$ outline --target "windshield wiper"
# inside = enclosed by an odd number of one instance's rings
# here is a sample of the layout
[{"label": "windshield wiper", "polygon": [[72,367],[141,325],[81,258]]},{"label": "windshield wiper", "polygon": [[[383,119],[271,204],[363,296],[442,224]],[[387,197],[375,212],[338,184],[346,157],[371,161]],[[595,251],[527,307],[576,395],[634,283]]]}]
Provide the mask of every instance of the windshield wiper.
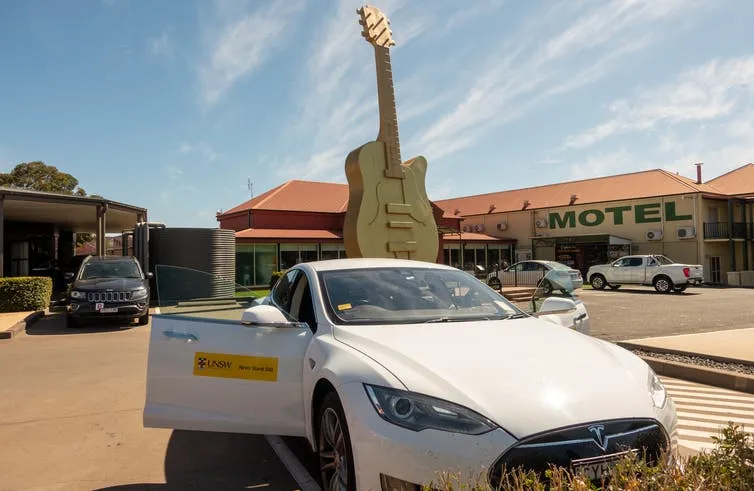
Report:
[{"label": "windshield wiper", "polygon": [[507,316],[501,318],[504,320],[513,319],[519,319],[529,317],[529,315],[525,313],[521,312],[523,313],[511,314]]},{"label": "windshield wiper", "polygon": [[443,316],[423,321],[426,323],[433,323],[448,322],[452,322],[458,319],[455,319],[447,316]]}]

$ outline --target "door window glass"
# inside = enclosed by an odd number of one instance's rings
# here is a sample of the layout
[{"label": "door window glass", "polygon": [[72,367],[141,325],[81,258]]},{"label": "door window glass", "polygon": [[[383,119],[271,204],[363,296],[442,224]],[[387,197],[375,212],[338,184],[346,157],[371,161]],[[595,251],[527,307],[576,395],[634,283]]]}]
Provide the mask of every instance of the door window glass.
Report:
[{"label": "door window glass", "polygon": [[628,261],[628,266],[633,267],[638,267],[643,265],[643,259],[640,257],[635,257],[633,258],[629,258]]},{"label": "door window glass", "polygon": [[298,274],[298,270],[295,269],[290,271],[280,278],[276,284],[272,292],[272,300],[275,305],[284,312],[290,314],[293,288],[295,279]]}]

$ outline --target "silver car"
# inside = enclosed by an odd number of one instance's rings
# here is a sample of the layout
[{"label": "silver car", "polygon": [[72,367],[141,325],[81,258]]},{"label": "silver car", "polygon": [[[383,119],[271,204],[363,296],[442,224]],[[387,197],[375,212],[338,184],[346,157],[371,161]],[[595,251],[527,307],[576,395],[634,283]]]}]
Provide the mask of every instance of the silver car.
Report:
[{"label": "silver car", "polygon": [[569,276],[573,284],[573,287],[577,289],[583,287],[583,279],[580,271],[558,262],[541,260],[526,260],[514,264],[500,271],[490,273],[487,278],[488,285],[495,289],[499,289],[504,286],[520,286],[535,287],[539,285],[548,292],[552,290],[552,284],[547,279],[540,284],[546,274],[552,271],[555,274],[561,274]]}]

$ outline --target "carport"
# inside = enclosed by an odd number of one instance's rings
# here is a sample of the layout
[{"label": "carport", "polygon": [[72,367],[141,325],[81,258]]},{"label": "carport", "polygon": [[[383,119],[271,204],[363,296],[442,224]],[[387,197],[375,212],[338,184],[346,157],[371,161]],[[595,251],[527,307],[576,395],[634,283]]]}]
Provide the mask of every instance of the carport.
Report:
[{"label": "carport", "polygon": [[133,229],[136,224],[147,220],[147,209],[98,197],[84,197],[0,187],[0,276],[24,276],[48,263],[57,268],[71,264],[74,254],[74,233],[96,233],[96,255],[105,254],[105,233],[121,233],[127,229]]}]

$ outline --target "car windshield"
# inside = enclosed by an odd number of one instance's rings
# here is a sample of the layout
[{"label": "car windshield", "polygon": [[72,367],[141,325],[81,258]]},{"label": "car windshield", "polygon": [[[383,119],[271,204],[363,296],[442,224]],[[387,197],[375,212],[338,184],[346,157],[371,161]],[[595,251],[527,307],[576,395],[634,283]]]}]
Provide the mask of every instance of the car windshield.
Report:
[{"label": "car windshield", "polygon": [[555,262],[548,262],[547,264],[551,269],[558,270],[567,270],[571,269],[570,267],[561,263]]},{"label": "car windshield", "polygon": [[662,255],[654,255],[656,256],[652,256],[662,265],[668,265],[676,263],[667,257]]},{"label": "car windshield", "polygon": [[142,278],[141,274],[137,265],[134,261],[96,261],[85,264],[78,279],[85,280],[107,278]]},{"label": "car windshield", "polygon": [[439,268],[419,268],[386,267],[378,268],[327,271],[320,273],[325,303],[337,324],[367,324],[372,325],[489,320],[502,319],[526,315],[498,293],[466,272]]}]

